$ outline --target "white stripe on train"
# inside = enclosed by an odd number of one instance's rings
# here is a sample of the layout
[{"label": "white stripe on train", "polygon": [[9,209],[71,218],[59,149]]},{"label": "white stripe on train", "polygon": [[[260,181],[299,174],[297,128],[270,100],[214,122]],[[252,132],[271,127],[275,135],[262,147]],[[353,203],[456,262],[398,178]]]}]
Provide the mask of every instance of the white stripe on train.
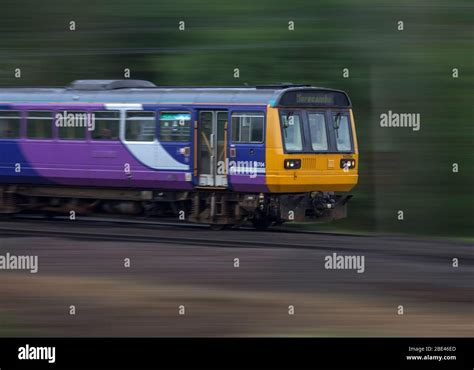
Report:
[{"label": "white stripe on train", "polygon": [[[175,159],[165,150],[160,142],[155,138],[154,142],[122,142],[133,155],[138,160],[143,164],[151,168],[159,170],[176,170],[189,171],[190,167],[189,164],[183,164]],[[125,103],[107,103],[104,107],[108,110],[118,110],[122,112],[121,118],[124,122],[126,111],[143,111],[143,104]],[[125,138],[125,127],[121,124],[121,137]]]}]

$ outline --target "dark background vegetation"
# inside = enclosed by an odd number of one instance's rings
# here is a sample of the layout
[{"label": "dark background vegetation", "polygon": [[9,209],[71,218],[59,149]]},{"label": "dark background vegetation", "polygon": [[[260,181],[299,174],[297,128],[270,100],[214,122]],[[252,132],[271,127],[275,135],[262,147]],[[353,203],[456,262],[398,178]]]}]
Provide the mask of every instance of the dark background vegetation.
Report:
[{"label": "dark background vegetation", "polygon": [[[349,229],[472,237],[473,189],[473,30],[474,2],[469,0],[371,1],[304,1],[300,0],[202,1],[104,1],[2,0],[0,30],[0,86],[62,86],[76,79],[96,78],[105,79],[123,78],[124,68],[131,68],[131,78],[151,80],[158,85],[243,85],[287,81],[344,89],[352,98],[358,131],[360,155],[360,183],[353,192],[349,218],[330,227]],[[421,114],[421,131],[415,132],[408,128],[381,128],[379,116],[386,111]],[[459,68],[459,79],[452,78],[452,68]],[[234,79],[233,68],[240,68],[240,79]],[[69,21],[76,21],[76,31],[69,31]],[[178,31],[178,21],[185,21],[185,31]],[[295,21],[295,31],[288,31],[288,21]],[[21,68],[22,78],[14,78],[15,68]],[[343,78],[343,68],[350,68],[350,78]],[[452,163],[459,163],[459,173],[452,173]],[[397,220],[398,210],[404,210],[404,221]],[[404,31],[397,30],[399,20],[404,21]]]}]

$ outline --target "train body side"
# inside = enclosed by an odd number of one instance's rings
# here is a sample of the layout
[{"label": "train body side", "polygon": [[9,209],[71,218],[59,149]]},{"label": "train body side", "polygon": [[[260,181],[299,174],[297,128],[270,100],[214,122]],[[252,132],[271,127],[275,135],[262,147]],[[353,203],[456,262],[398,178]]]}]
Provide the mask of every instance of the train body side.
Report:
[{"label": "train body side", "polygon": [[[26,110],[59,112],[64,111],[93,111],[106,111],[105,105],[64,105],[58,106],[37,104],[28,106],[16,105],[9,106],[10,111],[22,111],[21,126],[21,137],[16,139],[0,139],[0,182],[14,184],[40,184],[44,185],[143,188],[184,189],[192,189],[192,183],[186,173],[190,173],[190,165],[172,155],[158,143],[139,146],[119,140],[111,141],[91,140],[90,133],[86,131],[86,138],[82,140],[59,140],[56,136],[57,128],[53,126],[53,139],[25,139],[25,120]],[[156,157],[161,157],[160,162],[156,162]]]},{"label": "train body side", "polygon": [[[168,191],[181,190],[191,190],[199,185],[199,168],[197,148],[200,144],[197,129],[200,111],[211,110],[227,111],[229,123],[233,115],[242,112],[257,112],[265,118],[266,106],[222,105],[195,106],[183,105],[133,104],[133,108],[116,104],[81,104],[64,103],[60,105],[52,104],[12,104],[0,106],[0,111],[21,112],[20,137],[14,139],[0,138],[0,183],[9,184],[26,184],[151,189]],[[56,113],[76,111],[93,112],[118,111],[124,116],[128,110],[150,112],[157,116],[162,112],[176,111],[187,112],[191,115],[191,129],[189,137],[184,142],[160,142],[157,137],[154,142],[144,143],[126,142],[124,135],[124,117],[121,118],[120,140],[113,141],[91,140],[91,132],[86,132],[85,140],[66,140],[58,139],[58,128],[53,126],[53,137],[49,139],[36,139],[26,138],[27,112],[49,112]],[[265,141],[258,143],[231,143],[231,127],[228,123],[225,154],[222,160],[229,190],[239,192],[269,192],[265,180]],[[156,132],[158,137],[158,120],[155,120]],[[252,166],[251,171],[244,167],[249,164]],[[235,155],[231,156],[231,148]]]},{"label": "train body side", "polygon": [[[90,140],[89,133],[85,140],[60,140],[56,138],[38,140],[22,138],[8,140],[0,139],[0,183],[24,183],[68,185],[77,186],[130,187],[169,190],[173,189],[188,190],[197,186],[194,135],[190,135],[189,141],[180,143],[161,143],[157,140],[148,144],[137,144],[124,141],[122,132],[120,141],[102,141]],[[233,191],[246,192],[281,193],[324,192],[328,191],[349,192],[358,182],[358,151],[355,122],[350,109],[350,122],[353,134],[354,152],[349,154],[335,153],[284,153],[279,113],[279,109],[268,106],[265,111],[258,111],[265,116],[265,140],[261,143],[233,144],[230,138],[231,125],[227,128],[226,153],[224,160],[228,178],[228,188]],[[196,108],[185,107],[165,107],[153,106],[145,109],[155,112],[174,110],[192,112],[193,122],[197,122]],[[77,106],[63,105],[59,107],[35,105],[29,109],[54,111],[69,110],[78,110]],[[251,173],[237,173],[229,171],[229,162],[232,167],[242,163],[251,163],[254,167]],[[284,169],[284,161],[288,159],[299,159],[302,164],[300,169]],[[347,171],[340,167],[340,161],[344,158],[355,159],[356,166]],[[253,109],[231,107],[227,106],[214,109],[227,109],[230,123],[232,114]],[[13,105],[8,109],[22,111],[21,131],[23,135],[25,130],[25,107]],[[83,106],[85,110],[106,110],[105,105],[98,106]],[[186,147],[189,151],[187,155],[182,152]],[[232,149],[236,155],[231,156]]]}]

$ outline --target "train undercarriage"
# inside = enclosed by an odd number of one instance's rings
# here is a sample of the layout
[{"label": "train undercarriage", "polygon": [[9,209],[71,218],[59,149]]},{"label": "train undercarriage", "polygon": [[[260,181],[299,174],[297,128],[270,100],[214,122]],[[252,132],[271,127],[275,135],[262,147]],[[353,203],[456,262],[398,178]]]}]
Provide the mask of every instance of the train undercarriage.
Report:
[{"label": "train undercarriage", "polygon": [[198,189],[190,191],[172,191],[121,189],[104,189],[23,185],[0,185],[0,213],[4,215],[29,212],[37,212],[54,215],[63,214],[73,216],[105,214],[142,216],[147,217],[164,217],[183,222],[210,224],[213,229],[220,229],[228,227],[238,227],[250,221],[256,229],[265,229],[270,226],[287,222],[301,222],[330,221],[346,217],[346,205],[352,195],[339,195],[329,192],[295,193],[287,194],[245,193],[232,192],[224,189]]}]

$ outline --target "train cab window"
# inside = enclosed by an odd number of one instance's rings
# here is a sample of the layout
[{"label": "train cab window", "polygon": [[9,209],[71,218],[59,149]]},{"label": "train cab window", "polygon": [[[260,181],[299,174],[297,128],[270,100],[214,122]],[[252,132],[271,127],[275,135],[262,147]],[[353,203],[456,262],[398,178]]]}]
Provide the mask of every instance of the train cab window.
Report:
[{"label": "train cab window", "polygon": [[299,114],[291,112],[282,113],[281,117],[283,142],[286,150],[290,152],[295,151],[303,151],[302,131],[302,127],[301,120]]},{"label": "train cab window", "polygon": [[51,139],[53,130],[53,113],[50,111],[28,111],[27,116],[27,138],[32,139]]},{"label": "train cab window", "polygon": [[326,128],[325,117],[325,113],[308,113],[309,124],[311,141],[312,149],[315,151],[328,151],[328,142]]},{"label": "train cab window", "polygon": [[262,143],[264,136],[264,118],[263,114],[257,112],[255,113],[237,113],[232,113],[232,141],[235,143]]},{"label": "train cab window", "polygon": [[166,142],[185,142],[190,140],[191,126],[191,114],[187,112],[163,112],[160,114],[159,125],[159,140]]},{"label": "train cab window", "polygon": [[105,111],[103,112],[94,112],[94,116],[95,126],[91,134],[92,140],[100,140],[115,141],[119,140],[120,126],[120,111]]},{"label": "train cab window", "polygon": [[155,139],[155,112],[150,112],[141,111],[137,112],[127,112],[125,126],[125,141],[144,142],[153,142]]},{"label": "train cab window", "polygon": [[351,151],[352,149],[350,134],[349,120],[347,115],[343,115],[338,113],[333,116],[333,122],[336,139],[336,145],[338,151]]},{"label": "train cab window", "polygon": [[20,129],[21,117],[20,112],[16,111],[0,111],[0,139],[12,139],[19,138],[20,134]]}]

